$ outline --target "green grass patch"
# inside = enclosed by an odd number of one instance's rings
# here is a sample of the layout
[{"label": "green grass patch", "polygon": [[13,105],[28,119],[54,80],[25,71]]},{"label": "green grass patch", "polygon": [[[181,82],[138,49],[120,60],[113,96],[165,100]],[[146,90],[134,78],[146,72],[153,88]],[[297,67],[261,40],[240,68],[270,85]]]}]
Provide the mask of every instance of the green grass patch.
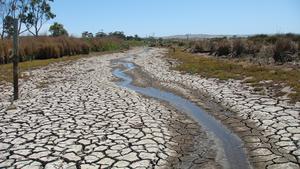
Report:
[{"label": "green grass patch", "polygon": [[[82,58],[82,55],[77,55],[75,56],[70,56],[54,59],[55,58],[50,59],[38,60],[28,61],[19,63],[19,65],[20,73],[26,71],[38,68],[49,65],[49,64],[59,62],[63,62],[75,60]],[[0,65],[0,82],[3,81],[12,82],[13,71],[12,70],[13,65],[10,63],[11,64]]]},{"label": "green grass patch", "polygon": [[175,52],[170,51],[168,56],[179,61],[181,63],[174,69],[188,73],[195,73],[205,77],[212,78],[217,78],[222,80],[233,79],[243,79],[250,76],[245,82],[252,84],[255,86],[262,81],[268,80],[272,80],[272,84],[268,84],[268,87],[272,87],[272,85],[279,84],[283,84],[292,87],[295,93],[290,94],[289,96],[292,102],[300,101],[300,69],[283,69],[282,67],[266,66],[261,66],[250,63],[244,62],[239,62],[228,59],[224,59],[209,57],[205,57],[183,52],[177,49]]},{"label": "green grass patch", "polygon": [[124,41],[123,43],[129,46],[134,47],[141,46],[145,45],[144,41],[132,40],[126,40],[128,41]]}]

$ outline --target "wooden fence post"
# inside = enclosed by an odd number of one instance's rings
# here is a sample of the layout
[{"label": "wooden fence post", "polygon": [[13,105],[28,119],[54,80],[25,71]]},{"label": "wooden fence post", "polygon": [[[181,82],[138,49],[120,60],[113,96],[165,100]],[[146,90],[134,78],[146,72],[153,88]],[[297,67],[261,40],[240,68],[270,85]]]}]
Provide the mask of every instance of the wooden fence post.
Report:
[{"label": "wooden fence post", "polygon": [[18,47],[18,38],[19,34],[18,29],[18,19],[14,19],[13,25],[14,29],[13,40],[13,100],[17,100],[19,97],[18,81],[19,75],[19,69],[18,62],[19,64]]}]

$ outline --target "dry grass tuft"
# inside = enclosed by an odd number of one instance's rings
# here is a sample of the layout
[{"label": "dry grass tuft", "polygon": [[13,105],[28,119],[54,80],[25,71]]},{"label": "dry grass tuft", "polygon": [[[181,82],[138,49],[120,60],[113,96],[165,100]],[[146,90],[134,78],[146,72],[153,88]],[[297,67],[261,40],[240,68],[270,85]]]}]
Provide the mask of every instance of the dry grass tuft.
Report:
[{"label": "dry grass tuft", "polygon": [[[85,38],[78,38],[62,36],[60,37],[50,37],[45,36],[41,37],[20,37],[20,45],[19,50],[20,62],[25,61],[37,59],[42,59],[59,58],[65,56],[71,56],[83,54],[88,54],[91,52],[95,52],[110,51],[124,49],[128,49],[129,45],[122,40],[117,38],[93,38],[89,39]],[[11,55],[12,51],[12,40],[9,39],[5,40],[0,40],[0,64],[6,64],[12,61]]]}]

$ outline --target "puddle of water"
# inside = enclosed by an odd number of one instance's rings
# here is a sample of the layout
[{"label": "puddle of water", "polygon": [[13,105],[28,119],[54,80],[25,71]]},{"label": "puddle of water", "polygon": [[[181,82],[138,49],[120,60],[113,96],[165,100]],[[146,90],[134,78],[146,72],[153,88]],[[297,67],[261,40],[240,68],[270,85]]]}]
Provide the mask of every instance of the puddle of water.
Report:
[{"label": "puddle of water", "polygon": [[155,88],[150,87],[144,88],[135,86],[131,84],[133,80],[129,75],[124,72],[135,68],[133,63],[129,62],[129,60],[121,60],[117,63],[124,65],[123,66],[128,69],[123,70],[118,68],[113,71],[113,75],[123,80],[117,83],[118,85],[135,91],[144,95],[154,98],[168,102],[172,106],[178,110],[184,112],[188,113],[188,115],[192,117],[202,126],[207,130],[212,133],[219,141],[225,153],[227,164],[229,165],[228,168],[233,169],[249,169],[250,167],[247,157],[243,148],[243,144],[241,140],[234,134],[217,120],[195,104],[186,99],[172,93],[163,91]]}]

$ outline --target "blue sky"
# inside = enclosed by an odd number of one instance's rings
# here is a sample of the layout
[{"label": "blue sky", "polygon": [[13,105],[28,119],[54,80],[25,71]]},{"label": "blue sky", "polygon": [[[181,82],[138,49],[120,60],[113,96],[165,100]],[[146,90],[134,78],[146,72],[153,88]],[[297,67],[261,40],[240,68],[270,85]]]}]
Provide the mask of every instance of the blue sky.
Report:
[{"label": "blue sky", "polygon": [[101,30],[105,32],[118,31],[123,31],[127,34],[132,35],[137,34],[141,36],[155,35],[156,36],[162,36],[191,33],[194,34],[247,34],[270,33],[288,33],[286,32],[300,33],[300,0],[56,0],[52,5],[53,10],[57,17],[46,25],[44,29],[45,31],[49,25],[55,21],[64,24],[69,33],[78,36],[84,31],[97,32]]}]

